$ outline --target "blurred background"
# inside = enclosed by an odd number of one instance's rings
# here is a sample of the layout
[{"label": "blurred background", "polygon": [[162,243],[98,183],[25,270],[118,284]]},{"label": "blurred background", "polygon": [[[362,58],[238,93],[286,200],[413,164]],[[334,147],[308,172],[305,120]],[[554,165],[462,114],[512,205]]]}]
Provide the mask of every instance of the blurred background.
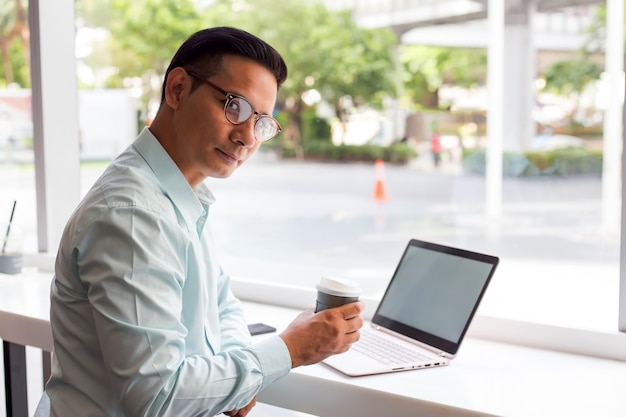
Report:
[{"label": "blurred background", "polygon": [[[150,122],[159,105],[162,77],[173,53],[186,37],[202,27],[229,25],[245,29],[265,39],[282,53],[289,67],[289,78],[279,92],[275,113],[284,130],[229,180],[206,180],[219,199],[212,213],[212,224],[225,267],[233,276],[311,288],[324,272],[360,280],[368,296],[382,293],[409,238],[428,240],[500,256],[502,262],[481,309],[494,316],[584,328],[615,330],[618,314],[621,183],[621,121],[606,115],[623,113],[623,52],[616,82],[607,52],[612,41],[623,47],[623,17],[618,15],[622,36],[616,41],[610,38],[608,2],[597,0],[504,0],[499,28],[486,0],[307,1],[303,0],[76,0],[75,5],[75,62],[77,89],[78,113],[81,193],[86,192],[105,167]],[[37,191],[33,128],[28,0],[8,0],[0,2],[0,226],[8,220],[13,201],[17,201],[15,221],[27,252],[38,253]],[[616,91],[621,102],[611,101]],[[56,241],[48,250],[56,252]]]}]

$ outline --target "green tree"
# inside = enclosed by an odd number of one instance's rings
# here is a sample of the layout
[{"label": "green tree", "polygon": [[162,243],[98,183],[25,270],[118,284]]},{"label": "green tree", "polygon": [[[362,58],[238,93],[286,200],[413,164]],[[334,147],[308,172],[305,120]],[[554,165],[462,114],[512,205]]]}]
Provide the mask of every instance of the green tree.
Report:
[{"label": "green tree", "polygon": [[463,87],[471,87],[483,83],[486,75],[486,51],[481,49],[424,46],[422,45],[407,45],[402,47],[400,54],[400,60],[403,70],[402,78],[407,96],[419,105],[428,108],[439,108],[438,93],[440,88],[445,84],[453,84]]},{"label": "green tree", "polygon": [[[355,102],[381,106],[385,96],[396,96],[393,50],[397,42],[395,35],[389,30],[364,30],[357,27],[348,11],[332,13],[318,1],[284,0],[279,3],[273,0],[214,0],[202,9],[198,7],[199,2],[191,0],[168,1],[158,0],[110,0],[109,11],[103,9],[102,0],[80,0],[76,10],[85,26],[108,25],[110,35],[106,49],[96,50],[83,60],[93,67],[113,66],[118,71],[107,80],[107,85],[119,87],[127,85],[129,79],[140,80],[146,94],[145,103],[153,102],[160,97],[160,82],[173,52],[191,33],[203,27],[220,26],[234,26],[251,32],[269,42],[281,52],[289,68],[289,78],[280,90],[277,105],[282,114],[281,119],[285,120],[283,137],[293,142],[301,155],[302,113],[308,109],[302,98],[302,94],[312,89],[317,90],[326,102],[335,103],[345,96],[351,96]],[[108,19],[101,18],[106,14]]]},{"label": "green tree", "polygon": [[295,145],[297,155],[301,157],[302,153],[302,116],[307,107],[302,98],[303,93],[312,89],[317,90],[325,101],[335,105],[343,96],[351,96],[354,102],[381,106],[384,98],[396,95],[394,80],[396,76],[393,53],[397,39],[389,29],[367,30],[358,28],[349,11],[331,12],[321,3],[316,1],[284,0],[279,3],[272,0],[247,1],[243,0],[220,0],[203,10],[207,21],[214,25],[230,25],[239,27],[259,36],[277,48],[283,56],[289,68],[289,77],[279,94],[279,108],[287,114],[288,121],[283,137]]},{"label": "green tree", "polygon": [[111,17],[109,24],[110,33],[111,65],[119,70],[111,85],[124,86],[124,80],[130,78],[140,79],[145,94],[143,98],[146,103],[160,100],[160,83],[174,51],[192,33],[200,29],[203,25],[193,1],[189,0],[166,1],[160,0],[112,0]]},{"label": "green tree", "polygon": [[572,100],[573,105],[572,110],[569,115],[569,121],[570,125],[574,125],[574,116],[578,110],[580,95],[588,84],[599,79],[601,74],[600,68],[585,55],[575,59],[558,61],[548,68],[543,75],[545,82],[544,90],[560,95],[568,97]]},{"label": "green tree", "polygon": [[75,5],[76,21],[77,27],[90,27],[105,28],[109,26],[111,18],[111,4],[110,0],[75,0]]},{"label": "green tree", "polygon": [[[16,82],[23,86],[29,86],[30,60],[30,33],[28,25],[27,10],[24,4],[24,0],[4,0],[0,5],[0,52],[2,56],[2,66],[1,73],[7,85]],[[18,42],[14,42],[17,38]]]},{"label": "green tree", "polygon": [[197,11],[195,2],[190,0],[76,0],[77,25],[82,28],[103,29],[109,34],[106,38],[92,41],[89,54],[80,58],[95,74],[104,73],[107,79],[98,83],[110,88],[139,87],[143,92],[142,98],[146,115],[151,104],[160,101],[160,83],[173,53],[184,40],[193,32],[201,28],[203,23]]},{"label": "green tree", "polygon": [[[593,8],[591,23],[583,31],[586,36],[586,40],[579,51],[579,56],[572,59],[559,61],[547,69],[542,76],[545,81],[544,90],[568,97],[573,102],[573,109],[568,116],[570,125],[574,124],[574,116],[578,111],[580,95],[588,84],[599,79],[601,75],[601,66],[595,63],[592,59],[593,54],[603,54],[606,38],[606,5],[600,5]],[[626,22],[626,15],[623,20]]]}]

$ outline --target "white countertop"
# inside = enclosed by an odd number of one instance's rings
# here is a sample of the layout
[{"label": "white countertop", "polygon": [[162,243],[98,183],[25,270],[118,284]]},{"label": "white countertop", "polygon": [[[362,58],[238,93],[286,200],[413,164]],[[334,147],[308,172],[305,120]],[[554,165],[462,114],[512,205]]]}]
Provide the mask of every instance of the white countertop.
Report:
[{"label": "white countertop", "polygon": [[[449,366],[362,377],[347,377],[321,364],[297,369],[285,379],[268,388],[259,398],[264,401],[288,408],[296,408],[303,400],[297,392],[304,383],[307,387],[308,407],[300,410],[313,414],[326,416],[347,415],[372,416],[391,415],[413,415],[421,409],[432,415],[456,415],[547,416],[626,416],[626,362],[608,360],[468,338],[464,342],[457,356]],[[259,304],[246,303],[246,312],[251,320],[264,322],[282,328],[298,311]],[[344,414],[338,413],[337,404],[345,404]],[[330,396],[334,400],[322,401]],[[356,400],[344,401],[352,396]]]},{"label": "white countertop", "polygon": [[49,321],[49,290],[52,277],[51,273],[39,273],[36,268],[24,268],[21,275],[9,275],[0,273],[0,338],[7,341],[27,346],[36,346],[48,351],[52,351],[52,339]]},{"label": "white countertop", "polygon": [[[349,378],[321,364],[299,368],[261,393],[259,401],[320,416],[354,415],[365,416],[398,415],[414,415],[421,411],[431,415],[573,416],[587,416],[620,417],[626,415],[626,397],[623,393],[626,386],[626,362],[595,358],[475,339],[468,337],[450,366],[381,375]],[[49,315],[49,286],[52,274],[26,269],[22,275],[0,275],[0,339],[50,350],[52,345],[48,319]],[[248,322],[264,322],[281,329],[300,312],[296,310],[256,303],[244,302]]]}]

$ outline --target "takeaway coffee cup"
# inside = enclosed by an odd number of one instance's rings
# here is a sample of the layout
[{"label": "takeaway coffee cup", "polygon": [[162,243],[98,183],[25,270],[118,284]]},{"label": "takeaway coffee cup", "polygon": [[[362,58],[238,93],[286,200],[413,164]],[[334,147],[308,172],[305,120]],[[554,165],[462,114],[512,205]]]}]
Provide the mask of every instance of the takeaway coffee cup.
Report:
[{"label": "takeaway coffee cup", "polygon": [[322,311],[326,309],[331,308],[358,301],[361,290],[359,284],[353,281],[341,278],[335,278],[323,276],[317,286],[317,296],[315,312]]}]

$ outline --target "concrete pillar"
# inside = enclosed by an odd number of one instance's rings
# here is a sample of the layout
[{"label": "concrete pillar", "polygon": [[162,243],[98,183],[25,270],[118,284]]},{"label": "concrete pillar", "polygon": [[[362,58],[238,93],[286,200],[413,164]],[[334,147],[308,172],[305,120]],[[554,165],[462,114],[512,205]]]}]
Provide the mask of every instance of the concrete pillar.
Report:
[{"label": "concrete pillar", "polygon": [[536,77],[536,52],[533,40],[532,19],[534,12],[533,2],[529,2],[516,7],[506,15],[504,34],[504,72],[505,76],[504,107],[503,111],[505,131],[503,146],[503,151],[522,151],[528,148],[536,128],[532,116],[532,111],[534,103],[534,81]]}]

